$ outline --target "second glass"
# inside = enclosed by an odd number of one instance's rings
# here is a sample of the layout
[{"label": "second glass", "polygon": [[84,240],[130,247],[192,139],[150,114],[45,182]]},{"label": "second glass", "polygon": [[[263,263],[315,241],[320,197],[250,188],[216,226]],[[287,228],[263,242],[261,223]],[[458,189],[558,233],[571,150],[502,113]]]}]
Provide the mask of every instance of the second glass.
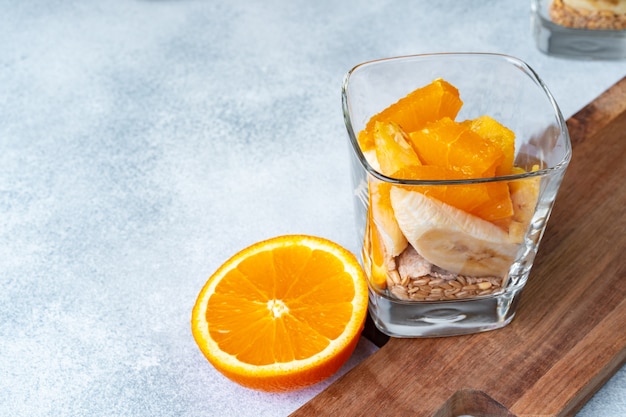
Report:
[{"label": "second glass", "polygon": [[[495,329],[506,325],[513,319],[520,294],[527,280],[562,179],[571,156],[571,148],[565,122],[552,96],[533,70],[516,58],[495,54],[464,53],[420,55],[386,59],[359,64],[346,75],[342,92],[344,117],[352,150],[358,236],[362,249],[362,262],[369,280],[371,317],[382,333],[398,337],[429,337],[458,335]],[[511,149],[511,166],[516,167],[504,175],[455,178],[441,177],[439,168],[432,177],[424,176],[433,169],[420,169],[421,174],[385,175],[380,165],[394,165],[397,161],[384,161],[387,154],[369,147],[359,135],[370,128],[368,124],[374,115],[382,120],[381,112],[419,87],[430,84],[434,81],[457,88],[463,103],[456,118],[460,123],[448,122],[441,134],[445,135],[457,128],[480,122],[486,130],[493,129],[495,119],[514,135],[514,156]],[[392,138],[400,134],[409,142],[408,132],[398,133],[396,124],[386,124],[378,134]],[[433,133],[433,124],[411,132],[411,141],[420,141],[420,135]],[[449,159],[457,151],[461,141],[447,143]],[[396,137],[396,142],[406,145],[403,139]]]}]

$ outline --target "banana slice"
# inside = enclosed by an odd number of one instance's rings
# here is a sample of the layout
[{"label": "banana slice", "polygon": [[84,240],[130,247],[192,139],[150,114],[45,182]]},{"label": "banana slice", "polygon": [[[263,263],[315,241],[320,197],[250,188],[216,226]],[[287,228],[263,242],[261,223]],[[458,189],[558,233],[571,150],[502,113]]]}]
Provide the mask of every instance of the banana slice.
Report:
[{"label": "banana slice", "polygon": [[504,276],[515,258],[518,248],[518,244],[511,242],[508,233],[491,223],[439,201],[428,197],[421,193],[394,186],[390,191],[390,198],[397,222],[404,235],[419,254],[434,265],[456,274],[472,276]]}]

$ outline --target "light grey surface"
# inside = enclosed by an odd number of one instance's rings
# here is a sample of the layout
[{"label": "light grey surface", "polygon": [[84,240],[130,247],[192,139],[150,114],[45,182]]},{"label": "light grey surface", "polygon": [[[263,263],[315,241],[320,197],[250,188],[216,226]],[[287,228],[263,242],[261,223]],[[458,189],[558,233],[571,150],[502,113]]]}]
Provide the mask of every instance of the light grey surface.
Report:
[{"label": "light grey surface", "polygon": [[[192,304],[205,279],[229,256],[255,241],[284,233],[307,233],[327,237],[356,252],[347,148],[340,106],[340,85],[346,70],[365,60],[405,54],[453,51],[503,52],[525,60],[540,74],[568,117],[626,74],[626,62],[573,61],[545,56],[535,48],[531,35],[528,4],[524,1],[310,1],[196,0],[24,1],[0,0],[0,409],[5,416],[279,416],[291,413],[332,381],[299,392],[277,395],[244,390],[222,377],[203,359],[190,334],[189,321]],[[626,372],[623,368],[590,401],[579,417],[626,415]],[[376,349],[363,340],[344,372]]]}]

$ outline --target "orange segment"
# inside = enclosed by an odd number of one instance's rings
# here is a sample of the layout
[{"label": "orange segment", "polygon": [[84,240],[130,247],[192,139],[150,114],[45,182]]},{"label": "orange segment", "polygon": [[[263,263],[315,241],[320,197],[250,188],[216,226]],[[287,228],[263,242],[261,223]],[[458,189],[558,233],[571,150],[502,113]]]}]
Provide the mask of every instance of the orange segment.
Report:
[{"label": "orange segment", "polygon": [[[368,273],[368,277],[373,287],[381,290],[386,288],[387,273],[385,265],[385,251],[382,238],[380,235],[379,229],[374,221],[374,217],[370,201],[370,209],[368,213],[368,220],[366,226],[363,256],[365,266]],[[397,224],[394,217],[393,221]]]},{"label": "orange segment", "polygon": [[[430,197],[437,199],[462,210],[469,212],[481,204],[490,197],[484,185],[484,184],[459,185],[417,185],[403,186],[409,190],[418,191]],[[441,181],[446,180],[468,179],[470,176],[462,172],[443,167],[431,165],[426,165],[419,167],[414,167],[396,172],[393,177],[401,179]]]},{"label": "orange segment", "polygon": [[411,143],[421,161],[426,165],[433,165],[453,169],[475,177],[487,177],[494,176],[496,168],[502,161],[504,157],[502,150],[489,141],[470,130],[466,124],[456,122],[446,117],[429,124],[426,128],[419,131],[411,132],[410,137]]},{"label": "orange segment", "polygon": [[[494,182],[492,183],[484,183],[441,185],[405,186],[405,188],[417,191],[464,211],[475,215],[489,221],[505,218],[512,216],[513,210],[509,192],[509,185],[505,182]],[[421,180],[444,180],[469,179],[473,176],[456,170],[432,165],[425,165],[420,167],[414,167],[396,172],[393,176],[400,179]]]},{"label": "orange segment", "polygon": [[363,150],[371,149],[374,145],[373,135],[376,122],[396,122],[406,133],[421,129],[428,123],[444,117],[455,118],[462,105],[458,89],[440,77],[429,84],[410,93],[371,118],[368,122],[362,134],[359,135],[359,142]]},{"label": "orange segment", "polygon": [[366,131],[372,131],[375,122],[388,122],[392,121],[398,124],[405,132],[411,132],[422,128],[428,123],[439,119],[443,117],[455,118],[462,105],[458,89],[443,79],[440,78],[435,80],[430,84],[420,88],[410,93],[375,116],[369,121],[366,127]]},{"label": "orange segment", "polygon": [[482,184],[485,188],[488,194],[488,199],[478,206],[471,210],[471,213],[488,221],[496,223],[509,220],[514,215],[513,205],[508,184],[503,181],[499,181],[499,182],[487,183]]},{"label": "orange segment", "polygon": [[469,121],[464,122],[471,130],[501,149],[504,157],[500,165],[496,168],[495,175],[508,175],[512,173],[514,161],[515,145],[515,133],[491,117],[485,115]]},{"label": "orange segment", "polygon": [[239,252],[223,264],[208,280],[200,292],[192,312],[192,333],[200,349],[212,365],[225,376],[246,387],[267,391],[283,391],[301,388],[314,384],[332,375],[346,362],[357,344],[364,322],[367,309],[367,287],[364,274],[356,258],[344,248],[328,240],[311,236],[289,235],[262,241]]}]

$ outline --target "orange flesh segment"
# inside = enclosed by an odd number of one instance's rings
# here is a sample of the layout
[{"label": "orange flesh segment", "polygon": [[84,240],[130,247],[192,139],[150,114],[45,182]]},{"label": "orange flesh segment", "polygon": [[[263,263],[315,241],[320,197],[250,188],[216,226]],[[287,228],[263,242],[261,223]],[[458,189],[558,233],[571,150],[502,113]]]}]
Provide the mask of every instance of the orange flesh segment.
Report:
[{"label": "orange flesh segment", "polygon": [[500,165],[496,168],[495,173],[496,176],[510,175],[513,172],[515,152],[515,133],[491,117],[486,115],[463,123],[468,125],[469,129],[476,133],[483,138],[489,141],[499,148],[503,154],[503,159]]},{"label": "orange flesh segment", "polygon": [[363,151],[374,148],[374,131],[376,122],[393,122],[400,126],[405,132],[411,132],[422,128],[428,123],[444,117],[455,118],[462,105],[458,90],[453,85],[442,79],[436,79],[432,83],[410,93],[371,118],[366,125],[365,129],[359,134],[359,143]]},{"label": "orange flesh segment", "polygon": [[490,141],[484,139],[462,123],[458,123],[449,118],[445,117],[428,125],[423,129],[410,133],[411,143],[416,152],[425,165],[433,165],[459,171],[472,177],[484,178],[494,176],[497,167],[504,158],[502,150]]},{"label": "orange flesh segment", "polygon": [[[499,220],[513,215],[513,209],[509,193],[509,188],[507,182],[495,182],[491,183],[485,183],[442,185],[405,186],[409,189],[422,192],[422,193],[459,209],[475,215],[489,221]],[[470,179],[471,175],[451,169],[437,166],[425,166],[398,171],[393,176],[400,179],[421,180],[443,180]]]},{"label": "orange flesh segment", "polygon": [[[306,358],[322,350],[343,331],[342,324],[347,322],[352,312],[352,301],[354,297],[353,285],[337,285],[343,280],[353,281],[344,270],[342,262],[321,251],[311,251],[304,247],[290,250],[278,249],[258,253],[255,257],[244,260],[219,283],[208,305],[207,316],[212,316],[211,336],[225,352],[235,355],[241,361],[256,365],[263,365]],[[317,267],[320,257],[325,265],[333,265],[330,269]],[[248,349],[241,350],[241,340],[248,340]],[[264,281],[256,279],[259,275],[273,278]],[[268,314],[268,302],[273,308],[275,314]],[[235,305],[239,314],[232,314]]]}]

